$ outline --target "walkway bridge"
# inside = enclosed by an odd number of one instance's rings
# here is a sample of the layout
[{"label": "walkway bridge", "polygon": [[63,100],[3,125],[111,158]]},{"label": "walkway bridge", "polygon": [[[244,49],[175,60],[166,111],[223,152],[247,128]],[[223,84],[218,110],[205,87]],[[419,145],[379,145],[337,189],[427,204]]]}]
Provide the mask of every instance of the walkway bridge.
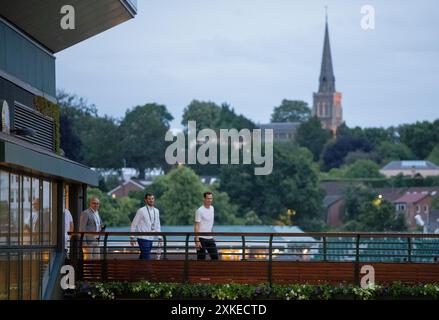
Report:
[{"label": "walkway bridge", "polygon": [[[375,271],[375,283],[380,284],[388,284],[399,281],[405,283],[439,283],[439,234],[387,233],[216,233],[198,233],[199,236],[208,235],[215,237],[221,260],[197,261],[193,232],[134,233],[124,232],[73,232],[71,237],[68,263],[75,267],[78,281],[135,281],[197,283],[245,283],[249,284],[270,283],[284,284],[299,283],[317,284],[321,283],[336,284],[359,284],[363,265],[373,266]],[[152,250],[151,261],[139,260],[139,250],[137,246],[130,246],[130,237],[142,235],[162,236],[163,242],[161,246],[155,240]],[[85,235],[99,236],[99,259],[91,260],[84,256],[82,248],[86,245]]]}]

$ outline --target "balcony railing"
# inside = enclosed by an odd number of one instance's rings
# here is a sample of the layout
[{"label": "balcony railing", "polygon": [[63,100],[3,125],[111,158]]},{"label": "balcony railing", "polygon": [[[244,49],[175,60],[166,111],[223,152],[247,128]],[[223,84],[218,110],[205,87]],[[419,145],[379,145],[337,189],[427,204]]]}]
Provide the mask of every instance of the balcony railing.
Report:
[{"label": "balcony railing", "polygon": [[[439,278],[439,234],[383,233],[217,233],[198,233],[198,236],[213,236],[216,240],[218,252],[220,257],[219,261],[196,261],[195,233],[189,232],[134,233],[122,232],[73,232],[71,237],[70,250],[70,260],[80,271],[79,279],[126,280],[135,280],[144,279],[161,281],[201,281],[224,282],[229,281],[244,282],[269,281],[298,281],[359,282],[361,266],[368,264],[377,266],[383,281],[404,279],[416,282]],[[139,260],[140,252],[136,242],[132,247],[129,236],[160,236],[163,240],[161,246],[156,239],[153,243],[150,261]],[[99,242],[95,247],[99,254],[92,259],[88,259],[82,249],[91,243],[86,243],[86,236],[100,237]]]}]

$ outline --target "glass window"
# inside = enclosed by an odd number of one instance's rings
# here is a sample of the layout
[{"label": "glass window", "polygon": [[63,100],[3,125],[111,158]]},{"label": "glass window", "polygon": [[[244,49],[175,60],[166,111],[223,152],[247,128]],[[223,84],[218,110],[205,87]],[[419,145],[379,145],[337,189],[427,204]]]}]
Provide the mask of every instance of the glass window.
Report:
[{"label": "glass window", "polygon": [[43,251],[41,254],[41,269],[40,280],[42,288],[46,288],[48,283],[50,272],[50,266],[49,262],[51,257],[51,252],[49,251]]},{"label": "glass window", "polygon": [[19,273],[21,269],[18,257],[18,254],[10,254],[9,281],[9,299],[12,300],[16,300],[20,297],[18,297],[19,287]]},{"label": "glass window", "polygon": [[57,192],[57,183],[52,183],[51,186],[51,205],[50,210],[52,227],[51,225],[51,242],[52,246],[57,244],[58,228],[57,223],[58,221],[57,216],[58,218],[57,209],[57,199],[58,201]]},{"label": "glass window", "polygon": [[26,300],[30,300],[31,296],[31,253],[27,252],[25,252],[24,254],[23,252],[22,269],[22,299]]},{"label": "glass window", "polygon": [[50,244],[51,219],[51,186],[50,182],[46,181],[43,181],[43,193],[42,197],[43,201],[42,203],[43,227],[43,234],[42,241],[43,239],[43,244],[48,245]]},{"label": "glass window", "polygon": [[20,176],[16,174],[11,174],[10,177],[10,233],[11,231],[10,238],[10,245],[18,245],[20,237],[20,227],[19,229],[20,221],[20,209],[19,211],[21,201],[20,200],[21,189]]},{"label": "glass window", "polygon": [[8,271],[9,265],[8,258],[7,254],[1,254],[0,252],[0,300],[7,300],[8,298]]},{"label": "glass window", "polygon": [[36,178],[32,178],[32,189],[31,193],[32,207],[31,215],[32,231],[32,244],[38,245],[40,242],[40,233],[41,235],[40,226],[40,180]]},{"label": "glass window", "polygon": [[0,246],[8,244],[9,240],[9,173],[4,171],[0,171]]},{"label": "glass window", "polygon": [[40,252],[33,252],[32,254],[31,275],[31,298],[32,300],[36,300],[40,298],[41,297],[40,293],[41,289],[40,278],[40,256],[41,256]]},{"label": "glass window", "polygon": [[31,214],[32,201],[31,188],[31,178],[23,175],[22,205],[22,228],[23,232],[22,237],[22,245],[31,245],[31,235],[32,231]]}]

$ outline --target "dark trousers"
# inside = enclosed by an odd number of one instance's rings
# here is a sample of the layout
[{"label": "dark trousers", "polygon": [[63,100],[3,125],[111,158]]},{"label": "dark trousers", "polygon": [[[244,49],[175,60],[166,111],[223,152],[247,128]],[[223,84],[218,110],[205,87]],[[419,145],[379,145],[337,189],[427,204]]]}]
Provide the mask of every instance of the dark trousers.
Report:
[{"label": "dark trousers", "polygon": [[210,239],[202,238],[200,236],[199,240],[202,247],[197,249],[197,260],[205,260],[206,258],[206,251],[209,253],[211,260],[218,260],[218,253],[215,241],[214,239]]},{"label": "dark trousers", "polygon": [[152,247],[152,245],[153,241],[151,240],[142,239],[138,238],[137,241],[138,242],[141,253],[140,254],[139,259],[148,260],[150,260],[150,254]]}]

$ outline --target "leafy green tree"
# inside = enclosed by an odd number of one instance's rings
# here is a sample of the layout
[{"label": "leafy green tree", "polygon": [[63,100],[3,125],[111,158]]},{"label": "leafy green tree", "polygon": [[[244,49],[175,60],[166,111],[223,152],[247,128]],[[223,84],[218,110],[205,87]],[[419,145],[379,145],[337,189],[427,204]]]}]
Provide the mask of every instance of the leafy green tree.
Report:
[{"label": "leafy green tree", "polygon": [[92,167],[105,168],[122,168],[122,161],[119,139],[118,124],[115,119],[105,116],[99,118],[95,105],[89,104],[83,98],[79,98],[75,95],[59,91],[57,97],[61,113],[61,147],[67,157],[73,160],[81,162]]},{"label": "leafy green tree", "polygon": [[347,178],[361,179],[362,178],[383,178],[383,177],[380,172],[379,173],[380,168],[376,163],[370,160],[359,160],[355,162],[355,163],[348,167],[345,176]]},{"label": "leafy green tree", "polygon": [[120,139],[120,135],[118,125],[114,119],[106,116],[102,117],[85,117],[82,125],[85,127],[81,133],[81,140],[83,144],[84,160],[85,163],[90,166],[100,168],[122,168],[123,166]]},{"label": "leafy green tree", "polygon": [[406,231],[405,217],[396,213],[394,205],[390,202],[384,199],[380,198],[377,192],[371,188],[363,184],[354,184],[345,189],[344,198],[344,216],[343,216],[345,223],[343,229],[347,231],[364,232],[387,232]]},{"label": "leafy green tree", "polygon": [[98,189],[94,188],[88,188],[87,191],[88,199],[92,196],[97,196],[100,200],[100,208],[99,210],[100,216],[104,224],[105,224],[109,227],[120,227],[129,226],[131,222],[129,217],[134,215],[138,208],[138,202],[134,199],[128,197],[124,197],[119,199],[113,199],[105,193]]},{"label": "leafy green tree", "polygon": [[57,91],[57,99],[60,110],[60,119],[61,149],[63,150],[66,157],[78,162],[83,162],[84,158],[82,135],[80,135],[88,129],[85,125],[85,119],[93,117],[97,117],[97,108],[93,105],[89,105],[85,99],[77,97],[78,96],[62,91]]},{"label": "leafy green tree", "polygon": [[61,149],[63,150],[64,156],[74,161],[78,162],[82,162],[83,158],[82,144],[81,140],[74,127],[73,119],[72,119],[65,113],[65,109],[61,109],[60,120]]},{"label": "leafy green tree", "polygon": [[316,117],[312,117],[305,121],[299,126],[296,135],[295,140],[300,146],[308,148],[313,154],[314,161],[318,161],[324,147],[327,142],[331,139],[332,135],[330,131],[322,128],[320,120]]},{"label": "leafy green tree", "polygon": [[350,151],[345,157],[343,161],[344,165],[351,165],[360,160],[369,160],[376,163],[378,162],[378,154],[374,151],[370,152],[358,151]]},{"label": "leafy green tree", "polygon": [[350,220],[356,220],[360,213],[361,204],[371,202],[378,197],[378,194],[371,188],[361,183],[356,183],[350,185],[345,189],[343,197],[344,201],[343,212],[343,220],[346,222]]},{"label": "leafy green tree", "polygon": [[127,165],[138,169],[140,179],[145,179],[145,168],[159,168],[166,169],[167,167],[164,156],[166,148],[166,144],[164,138],[166,133],[170,127],[170,123],[173,119],[172,115],[168,112],[165,106],[153,103],[139,106],[127,111],[120,125],[120,137],[122,153],[123,157],[126,161]]},{"label": "leafy green tree", "polygon": [[393,131],[388,129],[382,128],[376,128],[373,127],[369,128],[364,128],[363,131],[363,135],[362,137],[375,147],[379,145],[384,142],[388,142],[393,143],[395,142],[394,133]]},{"label": "leafy green tree", "polygon": [[213,205],[215,209],[215,218],[216,222],[220,225],[242,225],[246,223],[245,219],[238,218],[237,214],[238,206],[232,203],[229,196],[226,192],[219,192],[219,185],[216,181],[212,186],[208,187],[209,191],[213,192],[214,200]]},{"label": "leafy green tree", "polygon": [[182,120],[182,124],[185,128],[185,132],[187,129],[188,121],[197,121],[197,130],[208,128],[215,130],[222,129],[227,129],[234,128],[238,130],[245,129],[251,129],[255,128],[255,124],[250,120],[242,115],[238,115],[230,105],[226,103],[224,103],[220,106],[212,102],[205,102],[194,100],[184,109]]},{"label": "leafy green tree", "polygon": [[433,123],[431,123],[426,121],[408,125],[403,125],[398,128],[398,131],[400,135],[401,142],[405,144],[414,152],[415,156],[419,159],[426,159],[428,155],[432,152],[433,148],[439,143],[439,120],[437,120]]},{"label": "leafy green tree", "polygon": [[242,115],[238,115],[230,105],[231,104],[223,103],[220,108],[220,111],[215,125],[215,129],[229,129],[233,128],[239,130],[243,129],[247,129],[251,130],[256,127],[254,123],[249,119]]},{"label": "leafy green tree", "polygon": [[333,168],[337,168],[341,166],[344,162],[345,157],[351,152],[357,151],[361,151],[367,153],[371,152],[373,147],[368,141],[362,138],[358,138],[350,136],[338,136],[335,142],[331,142],[326,145],[323,151],[322,159],[323,161],[323,166],[325,170],[329,170]]},{"label": "leafy green tree", "polygon": [[304,122],[308,120],[311,116],[311,111],[307,103],[303,101],[297,100],[288,100],[284,99],[280,106],[275,107],[273,112],[271,116],[271,123],[294,122]]},{"label": "leafy green tree", "polygon": [[244,223],[244,225],[262,225],[263,223],[255,211],[251,210],[247,212],[243,215]]},{"label": "leafy green tree", "polygon": [[360,213],[357,220],[351,221],[345,227],[346,231],[365,232],[399,232],[406,231],[407,228],[404,215],[396,213],[394,205],[390,202],[384,199],[380,204],[376,204],[369,202],[361,204],[360,209]]},{"label": "leafy green tree", "polygon": [[243,222],[236,217],[237,206],[230,203],[229,197],[226,193],[218,191],[218,186],[205,186],[191,168],[180,166],[173,169],[165,176],[156,179],[152,185],[147,189],[156,195],[156,206],[160,209],[161,213],[162,224],[175,225],[193,225],[196,209],[203,204],[203,193],[207,191],[213,192],[214,198],[213,205],[215,209],[215,224],[240,224]]},{"label": "leafy green tree", "polygon": [[[212,102],[203,102],[194,100],[184,111],[182,123],[184,127],[184,131],[186,134],[186,141],[187,139],[188,121],[196,121],[197,125],[197,130],[208,128],[215,130],[218,134],[220,129],[237,129],[238,131],[242,129],[248,129],[253,130],[256,126],[252,121],[242,115],[238,115],[229,104],[225,103],[219,106]],[[207,165],[196,164],[192,165],[187,165],[199,175],[204,175],[217,176],[220,172],[220,164],[214,165],[213,164]],[[217,149],[217,153],[219,156],[219,146]],[[188,148],[187,143],[185,148]]]},{"label": "leafy green tree", "polygon": [[239,205],[238,212],[240,217],[250,211],[254,211],[263,223],[271,224],[278,220],[288,209],[296,211],[294,220],[297,225],[307,229],[309,220],[318,219],[322,220],[322,207],[323,191],[319,188],[318,179],[318,167],[313,161],[312,153],[307,149],[298,147],[292,144],[274,144],[274,162],[273,171],[270,175],[262,176],[255,176],[251,165],[230,165],[221,167],[221,189],[229,194],[233,202]]},{"label": "leafy green tree", "polygon": [[377,151],[380,163],[384,165],[392,161],[405,160],[414,160],[415,156],[408,146],[402,143],[395,143],[384,141],[378,146]]},{"label": "leafy green tree", "polygon": [[216,104],[212,102],[202,102],[197,100],[193,100],[183,111],[182,121],[181,124],[187,129],[188,121],[197,121],[197,131],[205,128],[215,128],[219,117],[220,112],[220,108]]},{"label": "leafy green tree", "polygon": [[388,128],[375,128],[377,127],[363,128],[359,127],[349,128],[344,121],[337,129],[337,138],[346,137],[363,139],[367,141],[371,146],[375,147],[379,145],[383,142],[397,142],[397,136],[395,128],[392,127]]},{"label": "leafy green tree", "polygon": [[435,164],[439,166],[439,144],[437,144],[433,149],[429,155],[427,159],[428,160]]},{"label": "leafy green tree", "polygon": [[120,185],[122,181],[121,176],[118,174],[113,174],[106,177],[105,177],[101,174],[99,174],[99,189],[104,192],[108,192]]}]

